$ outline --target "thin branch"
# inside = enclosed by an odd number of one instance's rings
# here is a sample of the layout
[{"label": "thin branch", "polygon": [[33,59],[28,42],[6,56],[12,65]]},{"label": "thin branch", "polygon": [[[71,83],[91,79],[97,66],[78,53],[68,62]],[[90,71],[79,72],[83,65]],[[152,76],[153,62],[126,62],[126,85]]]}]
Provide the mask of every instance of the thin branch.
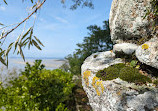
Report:
[{"label": "thin branch", "polygon": [[5,36],[6,38],[8,34],[9,34],[17,28],[23,23],[30,18],[33,14],[37,12],[37,10],[41,8],[41,7],[46,1],[47,0],[43,0],[43,2],[37,7],[36,8],[30,15],[21,22],[16,26],[4,35],[1,39],[5,38]]},{"label": "thin branch", "polygon": [[20,23],[16,23],[14,24],[10,24],[12,25],[5,26],[1,28],[0,29],[1,30],[8,27],[18,24]]}]

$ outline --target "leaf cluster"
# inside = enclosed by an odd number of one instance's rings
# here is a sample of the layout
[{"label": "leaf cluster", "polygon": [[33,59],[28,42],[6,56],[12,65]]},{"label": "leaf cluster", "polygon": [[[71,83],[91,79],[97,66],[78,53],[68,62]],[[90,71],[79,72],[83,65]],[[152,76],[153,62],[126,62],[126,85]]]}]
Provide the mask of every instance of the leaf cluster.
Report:
[{"label": "leaf cluster", "polygon": [[[8,48],[5,50],[4,51],[1,47],[0,49],[1,51],[0,55],[0,59],[1,63],[2,63],[7,66],[8,66],[8,57],[9,53],[14,46],[14,50],[13,53],[17,52],[17,56],[19,53],[25,62],[24,52],[23,54],[23,47],[24,49],[27,45],[29,50],[31,46],[35,46],[37,49],[42,50],[40,46],[40,45],[44,47],[44,46],[40,40],[35,36],[33,34],[33,27],[30,27],[23,35],[23,33],[19,35],[16,41],[9,44]],[[1,38],[3,35],[2,33]],[[1,44],[3,45],[3,43],[0,43]]]},{"label": "leaf cluster", "polygon": [[[64,111],[68,111],[67,106],[68,106],[68,102],[72,100],[71,95],[72,97],[72,88],[74,87],[74,83],[72,81],[72,75],[59,69],[53,70],[48,70],[44,69],[44,65],[41,64],[41,60],[36,60],[33,66],[27,63],[26,68],[25,66],[25,71],[21,72],[21,73],[19,77],[9,81],[9,85],[4,87],[1,83],[0,88],[0,108],[1,110],[14,111],[14,110],[19,111],[27,111],[25,110],[33,111],[31,110],[40,111]],[[60,110],[60,109],[64,109],[65,110]]]}]

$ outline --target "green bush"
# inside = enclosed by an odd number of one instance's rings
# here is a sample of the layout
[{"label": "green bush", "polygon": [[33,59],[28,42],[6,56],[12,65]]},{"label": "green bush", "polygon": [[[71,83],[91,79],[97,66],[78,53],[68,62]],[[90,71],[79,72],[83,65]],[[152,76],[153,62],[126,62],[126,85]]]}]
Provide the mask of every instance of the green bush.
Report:
[{"label": "green bush", "polygon": [[112,80],[117,78],[121,78],[123,80],[128,82],[141,83],[151,82],[151,79],[146,76],[143,75],[139,73],[139,70],[135,68],[128,66],[127,66],[124,64],[122,63],[118,63],[120,64],[113,65],[109,67],[104,69],[97,72],[96,76],[102,79],[103,80]]},{"label": "green bush", "polygon": [[[31,110],[38,111],[55,111],[58,105],[58,110],[61,104],[65,104],[66,108],[68,104],[68,102],[72,100],[72,88],[74,87],[74,83],[72,81],[72,75],[59,69],[53,70],[48,70],[44,69],[44,65],[41,65],[41,60],[36,60],[33,66],[31,66],[27,63],[26,68],[25,66],[25,71],[21,72],[21,73],[18,78],[16,78],[13,80],[9,81],[10,84],[6,87],[0,85],[0,108],[1,110],[14,111],[14,110],[19,111],[33,111]],[[66,111],[65,109],[64,107],[64,111]]]}]

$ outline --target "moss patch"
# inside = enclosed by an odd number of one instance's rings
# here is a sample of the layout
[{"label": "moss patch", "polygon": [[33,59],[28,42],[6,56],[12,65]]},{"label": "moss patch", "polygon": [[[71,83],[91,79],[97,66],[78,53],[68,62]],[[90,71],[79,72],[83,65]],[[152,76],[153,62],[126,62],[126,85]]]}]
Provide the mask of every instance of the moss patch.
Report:
[{"label": "moss patch", "polygon": [[135,68],[129,67],[125,66],[127,67],[122,68],[120,71],[119,77],[123,80],[125,81],[137,83],[141,83],[152,82],[150,78],[139,73],[139,70]]},{"label": "moss patch", "polygon": [[103,79],[104,80],[111,80],[115,79],[119,77],[119,73],[122,68],[125,67],[125,64],[121,63],[119,64],[117,64],[104,69],[105,70],[102,70],[98,71],[97,75],[96,76]]},{"label": "moss patch", "polygon": [[156,81],[155,79],[153,83],[157,86],[158,86],[158,78]]},{"label": "moss patch", "polygon": [[95,58],[99,55],[94,55],[93,57]]},{"label": "moss patch", "polygon": [[126,64],[120,63],[119,64],[113,65],[109,67],[99,71],[98,72],[96,75],[98,77],[102,79],[103,80],[112,80],[118,78],[118,77],[125,81],[130,82],[138,83],[142,83],[151,82],[151,79],[150,78],[139,73],[139,70],[135,68],[128,66],[124,65]]}]

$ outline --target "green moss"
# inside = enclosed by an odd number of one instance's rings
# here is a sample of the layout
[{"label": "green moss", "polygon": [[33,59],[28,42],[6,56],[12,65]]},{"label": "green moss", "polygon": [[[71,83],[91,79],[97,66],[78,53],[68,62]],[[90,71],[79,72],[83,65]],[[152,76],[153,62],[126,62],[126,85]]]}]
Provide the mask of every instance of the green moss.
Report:
[{"label": "green moss", "polygon": [[99,55],[94,55],[93,57],[95,58]]},{"label": "green moss", "polygon": [[102,79],[103,80],[112,80],[118,78],[118,77],[125,81],[130,82],[138,83],[142,83],[151,82],[151,79],[139,73],[139,70],[135,68],[133,68],[129,66],[124,66],[126,65],[122,63],[118,63],[120,64],[113,65],[109,67],[99,71],[98,72],[96,75],[98,77]]},{"label": "green moss", "polygon": [[158,86],[158,78],[156,81],[155,79],[153,83],[157,86]]},{"label": "green moss", "polygon": [[139,70],[135,68],[129,67],[125,66],[127,67],[122,68],[120,71],[120,75],[119,76],[122,80],[130,82],[138,83],[142,83],[151,82],[151,79],[146,76],[143,75],[139,73]]},{"label": "green moss", "polygon": [[99,71],[98,72],[96,75],[98,77],[103,79],[104,80],[112,80],[118,78],[119,76],[120,68],[121,70],[124,66],[125,68],[125,64],[121,63],[114,65]]}]

